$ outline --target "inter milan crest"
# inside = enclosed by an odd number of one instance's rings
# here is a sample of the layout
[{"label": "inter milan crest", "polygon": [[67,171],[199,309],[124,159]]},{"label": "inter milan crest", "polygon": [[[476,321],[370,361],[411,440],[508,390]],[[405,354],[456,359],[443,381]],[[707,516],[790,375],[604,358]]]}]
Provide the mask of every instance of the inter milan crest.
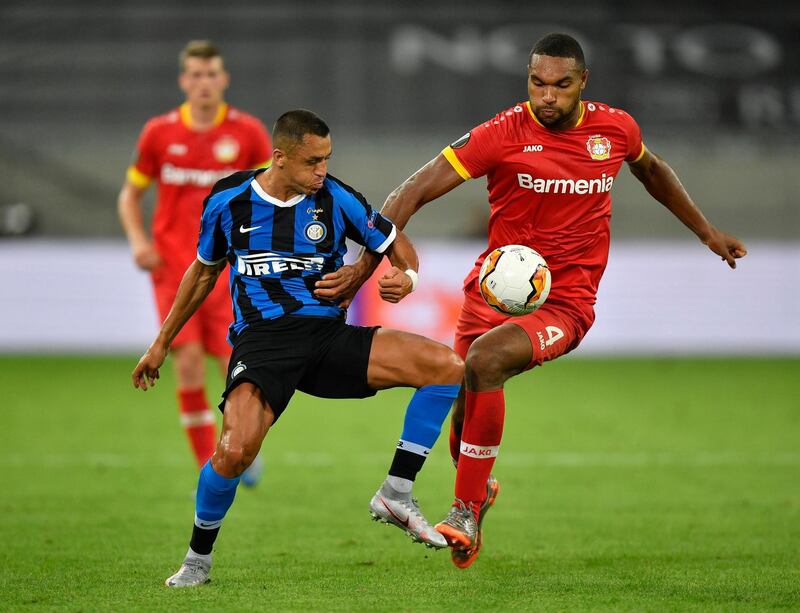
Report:
[{"label": "inter milan crest", "polygon": [[611,145],[611,141],[607,138],[598,134],[591,136],[587,139],[586,147],[592,159],[597,160],[604,160],[610,158]]},{"label": "inter milan crest", "polygon": [[247,369],[247,367],[242,361],[238,361],[236,366],[234,368],[231,373],[231,379],[236,378],[236,377]]},{"label": "inter milan crest", "polygon": [[325,225],[318,221],[312,221],[305,226],[304,232],[307,239],[313,243],[317,243],[321,241],[325,238],[327,231]]}]

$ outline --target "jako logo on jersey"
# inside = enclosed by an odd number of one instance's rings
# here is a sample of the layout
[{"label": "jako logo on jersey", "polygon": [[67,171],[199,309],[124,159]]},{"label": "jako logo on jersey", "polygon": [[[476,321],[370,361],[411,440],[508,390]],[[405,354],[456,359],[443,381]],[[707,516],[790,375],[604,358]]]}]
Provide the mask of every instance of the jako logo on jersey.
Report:
[{"label": "jako logo on jersey", "polygon": [[531,145],[524,145],[522,152],[524,153],[527,152],[542,152],[544,147],[540,144],[533,144]]},{"label": "jako logo on jersey", "polygon": [[327,231],[325,226],[321,222],[313,221],[305,226],[304,232],[306,236],[311,242],[315,243],[319,242],[325,238]]},{"label": "jako logo on jersey", "polygon": [[232,379],[236,377],[240,374],[247,369],[246,365],[240,361],[238,361],[237,364],[231,373],[231,379]]},{"label": "jako logo on jersey", "polygon": [[218,170],[204,170],[198,169],[177,167],[170,164],[164,164],[161,169],[160,180],[162,184],[175,185],[194,185],[200,187],[209,187],[213,185],[221,179],[231,174],[232,170],[228,169]]},{"label": "jako logo on jersey", "polygon": [[260,276],[288,271],[298,271],[307,270],[321,272],[324,261],[324,257],[285,256],[269,252],[264,252],[237,256],[237,272],[242,275],[249,276]]},{"label": "jako logo on jersey", "polygon": [[587,138],[586,147],[592,159],[597,160],[604,160],[610,158],[611,145],[611,141],[607,138],[600,135],[594,135]]},{"label": "jako logo on jersey", "polygon": [[532,190],[537,193],[590,194],[606,192],[610,192],[612,188],[614,180],[614,176],[607,176],[606,173],[602,173],[601,178],[593,179],[552,179],[534,178],[531,174],[518,173],[518,182],[520,187]]}]

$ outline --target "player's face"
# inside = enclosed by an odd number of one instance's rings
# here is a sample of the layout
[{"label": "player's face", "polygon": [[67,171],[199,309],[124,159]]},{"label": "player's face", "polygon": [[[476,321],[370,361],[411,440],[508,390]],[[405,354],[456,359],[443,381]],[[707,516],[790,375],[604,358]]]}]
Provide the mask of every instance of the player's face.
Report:
[{"label": "player's face", "polygon": [[581,93],[585,86],[589,70],[579,70],[574,59],[534,54],[528,67],[528,89],[531,106],[536,118],[546,127],[554,129],[565,129],[574,126],[580,114],[579,104]]},{"label": "player's face", "polygon": [[307,134],[303,137],[303,142],[295,146],[288,152],[275,158],[275,163],[279,163],[291,185],[291,190],[308,195],[316,193],[322,186],[327,173],[327,164],[332,152],[332,143],[330,135],[323,137]]},{"label": "player's face", "polygon": [[205,107],[216,106],[222,102],[224,93],[229,83],[229,75],[225,70],[221,57],[204,58],[188,57],[185,61],[183,72],[179,75],[179,84],[187,99],[190,104]]}]

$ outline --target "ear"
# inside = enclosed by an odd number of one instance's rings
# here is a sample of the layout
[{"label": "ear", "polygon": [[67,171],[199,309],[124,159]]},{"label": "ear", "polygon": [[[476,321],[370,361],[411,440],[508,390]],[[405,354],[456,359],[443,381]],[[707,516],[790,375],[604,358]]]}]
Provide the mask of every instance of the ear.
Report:
[{"label": "ear", "polygon": [[274,167],[283,168],[286,158],[286,154],[282,149],[274,148],[272,155],[272,166]]},{"label": "ear", "polygon": [[227,90],[229,86],[230,82],[230,75],[227,71],[223,71],[223,90]]},{"label": "ear", "polygon": [[580,89],[583,90],[586,86],[588,78],[589,73],[589,69],[584,69],[581,74],[581,82]]}]

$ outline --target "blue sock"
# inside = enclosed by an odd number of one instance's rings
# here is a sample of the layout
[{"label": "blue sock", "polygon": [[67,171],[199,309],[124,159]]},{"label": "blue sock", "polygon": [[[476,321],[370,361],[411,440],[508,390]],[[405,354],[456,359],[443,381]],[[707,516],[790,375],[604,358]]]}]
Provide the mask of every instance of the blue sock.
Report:
[{"label": "blue sock", "polygon": [[233,502],[240,477],[229,479],[218,474],[213,468],[210,459],[201,469],[197,487],[195,522],[190,547],[196,554],[209,555],[224,517]]},{"label": "blue sock", "polygon": [[460,384],[449,385],[429,385],[418,389],[413,396],[406,411],[403,429],[390,470],[388,475],[413,481],[438,437],[443,423],[460,389]]}]

